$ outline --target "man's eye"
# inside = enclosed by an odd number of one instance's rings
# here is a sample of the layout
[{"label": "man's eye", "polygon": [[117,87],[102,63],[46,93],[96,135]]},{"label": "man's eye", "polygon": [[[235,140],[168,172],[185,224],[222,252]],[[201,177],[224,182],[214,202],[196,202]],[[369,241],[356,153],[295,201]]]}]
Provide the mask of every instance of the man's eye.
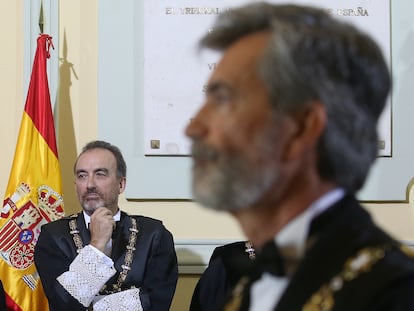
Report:
[{"label": "man's eye", "polygon": [[221,90],[223,91],[218,91],[211,95],[212,100],[218,104],[223,104],[228,102],[231,100],[231,96],[229,92],[227,91]]}]

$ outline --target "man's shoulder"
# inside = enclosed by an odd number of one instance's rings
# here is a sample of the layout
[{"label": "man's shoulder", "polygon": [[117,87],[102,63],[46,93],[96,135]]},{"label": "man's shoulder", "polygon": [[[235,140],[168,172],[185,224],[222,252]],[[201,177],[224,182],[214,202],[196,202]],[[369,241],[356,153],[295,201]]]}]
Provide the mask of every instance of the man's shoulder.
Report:
[{"label": "man's shoulder", "polygon": [[74,214],[66,216],[63,217],[44,224],[43,226],[42,224],[42,228],[46,228],[50,230],[59,229],[63,228],[66,229],[67,229],[69,221],[73,219],[77,219],[78,215],[79,217],[79,212],[78,214]]},{"label": "man's shoulder", "polygon": [[209,264],[214,264],[214,262],[221,262],[230,275],[237,277],[237,278],[251,268],[253,264],[253,260],[249,256],[248,248],[246,246],[246,241],[239,241],[216,247],[211,256]]},{"label": "man's shoulder", "polygon": [[411,275],[414,279],[414,250],[410,246],[403,244],[396,244],[389,247],[389,251],[385,250],[383,260],[378,261],[379,266],[383,271],[382,273],[390,275],[395,275],[395,277]]},{"label": "man's shoulder", "polygon": [[146,230],[166,230],[166,229],[162,221],[162,220],[146,216],[140,215],[128,215],[136,220],[139,228],[143,228]]},{"label": "man's shoulder", "polygon": [[[387,244],[368,245],[347,258],[342,268],[342,270],[318,286],[318,290],[312,293],[305,305],[305,309],[313,309],[325,302],[332,303],[334,300],[338,310],[358,310],[377,309],[371,307],[372,304],[378,306],[378,301],[382,299],[385,301],[394,301],[396,296],[405,299],[403,292],[397,293],[393,290],[394,288],[414,290],[414,255],[411,250],[402,245],[385,243]],[[406,299],[401,302],[406,304]]]},{"label": "man's shoulder", "polygon": [[240,255],[244,255],[243,256],[247,254],[246,249],[246,241],[236,241],[238,242],[234,242],[218,246],[215,248],[211,257],[212,257],[213,260],[215,257],[230,257],[236,255],[236,256]]},{"label": "man's shoulder", "polygon": [[127,216],[135,218],[138,221],[142,223],[145,223],[157,225],[162,225],[162,220],[146,216],[140,215],[129,215]]}]

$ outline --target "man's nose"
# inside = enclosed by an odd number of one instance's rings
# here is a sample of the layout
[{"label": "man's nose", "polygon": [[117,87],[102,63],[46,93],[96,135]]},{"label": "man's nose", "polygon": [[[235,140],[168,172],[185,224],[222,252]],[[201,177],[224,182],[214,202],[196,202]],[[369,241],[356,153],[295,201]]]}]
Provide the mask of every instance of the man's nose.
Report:
[{"label": "man's nose", "polygon": [[86,187],[89,189],[94,189],[96,186],[95,180],[93,176],[91,176],[89,177],[88,178],[86,183]]},{"label": "man's nose", "polygon": [[203,114],[204,109],[201,109],[194,117],[190,119],[190,121],[185,130],[185,135],[194,140],[200,139],[201,138],[207,134],[208,130],[207,126],[203,120],[205,120],[205,115],[203,118],[204,112]]}]

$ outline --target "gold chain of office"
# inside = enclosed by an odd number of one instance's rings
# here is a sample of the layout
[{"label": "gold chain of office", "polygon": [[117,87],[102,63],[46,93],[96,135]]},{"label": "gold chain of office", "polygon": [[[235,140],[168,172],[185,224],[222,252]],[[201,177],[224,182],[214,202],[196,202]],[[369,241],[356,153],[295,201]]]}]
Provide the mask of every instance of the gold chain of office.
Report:
[{"label": "gold chain of office", "polygon": [[[131,266],[133,261],[134,253],[136,249],[135,247],[139,230],[137,228],[137,222],[135,218],[129,217],[131,221],[131,227],[129,228],[130,234],[128,243],[126,247],[126,253],[124,263],[125,264],[121,265],[122,269],[117,279],[117,282],[112,285],[113,290],[107,290],[107,285],[104,285],[99,293],[105,295],[113,293],[120,292],[122,284],[124,283],[128,273],[131,269]],[[76,223],[76,218],[69,220],[70,233],[73,237],[73,240],[77,249],[78,253],[83,249],[84,245],[79,233]]]}]

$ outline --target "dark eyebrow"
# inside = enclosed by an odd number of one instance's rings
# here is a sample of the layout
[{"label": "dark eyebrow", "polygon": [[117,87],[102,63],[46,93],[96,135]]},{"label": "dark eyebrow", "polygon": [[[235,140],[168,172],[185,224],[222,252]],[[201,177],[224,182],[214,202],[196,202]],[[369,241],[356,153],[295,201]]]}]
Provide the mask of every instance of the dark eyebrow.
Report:
[{"label": "dark eyebrow", "polygon": [[[94,173],[99,172],[103,172],[107,173],[110,171],[106,168],[98,168],[93,171]],[[80,173],[86,173],[87,171],[83,169],[79,169],[77,170],[76,171],[76,175]]]},{"label": "dark eyebrow", "polygon": [[110,171],[106,168],[98,168],[94,170],[94,173],[99,172],[103,172],[107,173]]},{"label": "dark eyebrow", "polygon": [[80,173],[84,173],[87,172],[83,169],[77,169],[75,172],[76,176],[77,175]]}]

